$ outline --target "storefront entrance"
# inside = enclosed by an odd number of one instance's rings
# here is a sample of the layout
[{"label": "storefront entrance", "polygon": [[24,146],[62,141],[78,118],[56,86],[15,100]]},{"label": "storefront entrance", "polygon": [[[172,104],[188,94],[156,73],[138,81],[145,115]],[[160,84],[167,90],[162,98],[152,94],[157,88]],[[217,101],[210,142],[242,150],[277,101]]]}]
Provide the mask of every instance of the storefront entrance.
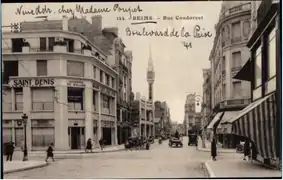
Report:
[{"label": "storefront entrance", "polygon": [[83,148],[85,143],[84,144],[85,139],[84,134],[85,128],[83,127],[70,127],[68,128],[69,136],[69,141],[71,149],[81,149]]}]

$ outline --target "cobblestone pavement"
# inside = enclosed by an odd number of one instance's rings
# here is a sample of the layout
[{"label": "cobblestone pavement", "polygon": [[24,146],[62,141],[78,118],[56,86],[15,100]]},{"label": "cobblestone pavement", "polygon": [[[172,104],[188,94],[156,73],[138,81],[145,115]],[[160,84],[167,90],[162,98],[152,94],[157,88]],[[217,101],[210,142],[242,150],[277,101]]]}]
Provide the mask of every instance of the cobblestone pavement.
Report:
[{"label": "cobblestone pavement", "polygon": [[162,145],[154,144],[150,150],[128,151],[124,151],[109,153],[95,154],[77,159],[68,159],[58,160],[49,164],[48,166],[42,168],[9,174],[5,175],[4,178],[31,179],[37,179],[68,178],[72,179],[81,178],[148,178],[175,178],[198,177],[207,177],[202,163],[210,158],[209,153],[197,151],[195,146],[186,146],[188,140],[184,139],[184,148],[168,148],[168,142],[164,141]]}]

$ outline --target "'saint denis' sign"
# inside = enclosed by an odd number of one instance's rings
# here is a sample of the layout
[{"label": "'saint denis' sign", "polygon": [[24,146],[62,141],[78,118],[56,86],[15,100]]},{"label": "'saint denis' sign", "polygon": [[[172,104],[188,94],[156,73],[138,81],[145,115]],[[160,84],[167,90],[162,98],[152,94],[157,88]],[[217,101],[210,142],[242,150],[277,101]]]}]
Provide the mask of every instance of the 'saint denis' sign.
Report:
[{"label": "'saint denis' sign", "polygon": [[10,86],[13,87],[47,87],[54,86],[55,82],[54,79],[48,78],[40,79],[41,78],[37,79],[19,79],[11,80],[10,82]]}]

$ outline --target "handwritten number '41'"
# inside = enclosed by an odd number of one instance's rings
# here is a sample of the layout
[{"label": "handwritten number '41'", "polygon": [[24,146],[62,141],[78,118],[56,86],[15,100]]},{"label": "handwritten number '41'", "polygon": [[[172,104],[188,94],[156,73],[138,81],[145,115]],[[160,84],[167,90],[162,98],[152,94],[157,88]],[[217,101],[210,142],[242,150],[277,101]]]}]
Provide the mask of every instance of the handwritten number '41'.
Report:
[{"label": "handwritten number '41'", "polygon": [[119,16],[118,15],[117,20],[125,20],[124,16]]},{"label": "handwritten number '41'", "polygon": [[185,48],[187,49],[192,48],[192,43],[190,42],[186,42],[184,41],[182,42]]}]

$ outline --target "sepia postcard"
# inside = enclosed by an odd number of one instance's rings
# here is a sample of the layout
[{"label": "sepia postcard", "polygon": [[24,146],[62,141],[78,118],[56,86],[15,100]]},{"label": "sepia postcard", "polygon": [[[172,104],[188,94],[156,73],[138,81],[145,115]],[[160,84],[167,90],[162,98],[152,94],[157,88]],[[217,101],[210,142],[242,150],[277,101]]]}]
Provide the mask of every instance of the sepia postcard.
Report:
[{"label": "sepia postcard", "polygon": [[67,179],[140,178],[273,178],[281,179],[282,137],[282,117],[281,104],[282,100],[281,57],[281,22],[280,2],[276,0],[263,0],[259,1],[200,1],[166,2],[122,2],[24,3],[2,3],[2,161],[3,169],[2,177],[6,179]]}]

